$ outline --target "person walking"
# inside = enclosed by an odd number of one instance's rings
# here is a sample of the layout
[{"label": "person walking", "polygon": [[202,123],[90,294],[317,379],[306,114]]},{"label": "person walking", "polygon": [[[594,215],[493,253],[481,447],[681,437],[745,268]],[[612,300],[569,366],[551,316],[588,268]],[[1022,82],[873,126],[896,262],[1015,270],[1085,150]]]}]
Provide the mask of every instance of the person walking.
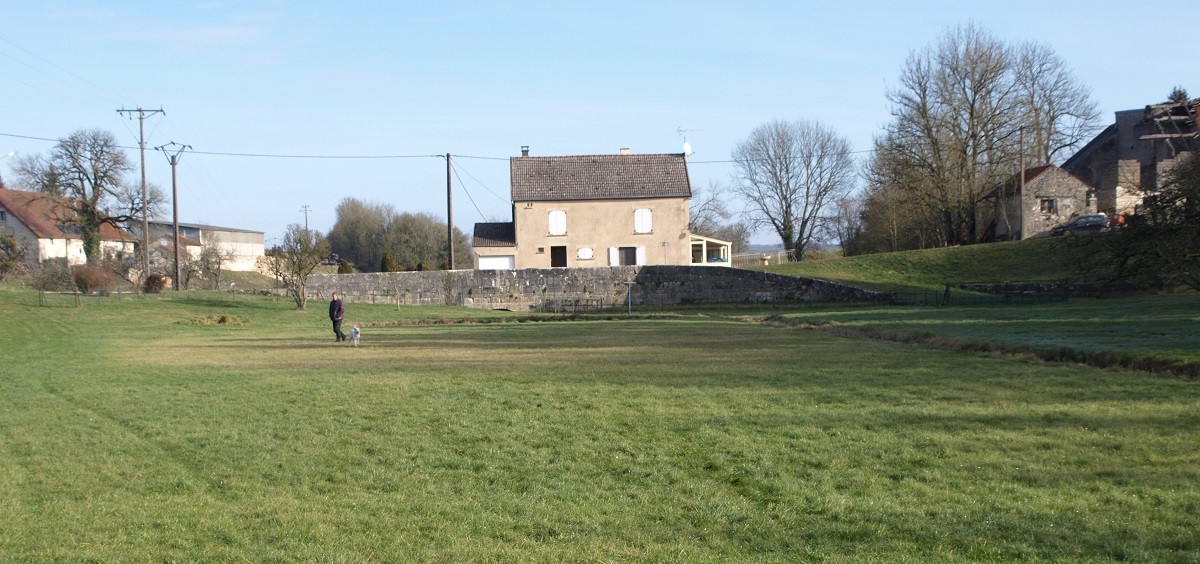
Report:
[{"label": "person walking", "polygon": [[335,334],[335,342],[341,342],[347,339],[341,328],[345,313],[343,301],[335,291],[332,295],[332,299],[329,305],[329,317],[332,322],[333,330]]}]

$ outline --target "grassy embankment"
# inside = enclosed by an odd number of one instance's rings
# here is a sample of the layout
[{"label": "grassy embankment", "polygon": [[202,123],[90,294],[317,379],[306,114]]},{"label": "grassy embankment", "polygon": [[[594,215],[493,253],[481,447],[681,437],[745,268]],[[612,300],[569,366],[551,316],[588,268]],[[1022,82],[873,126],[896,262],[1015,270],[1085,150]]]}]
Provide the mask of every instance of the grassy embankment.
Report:
[{"label": "grassy embankment", "polygon": [[[1094,299],[1078,296],[1068,303],[1013,306],[948,307],[856,307],[828,306],[782,315],[788,322],[812,325],[839,333],[931,345],[943,348],[995,352],[1101,366],[1120,366],[1179,374],[1193,378],[1200,376],[1200,295],[1185,293]],[[827,279],[882,291],[937,292],[948,283],[966,282],[979,283],[1079,280],[1081,276],[1072,270],[1073,254],[1087,249],[1070,238],[1033,240],[828,259],[773,266],[770,272]]]},{"label": "grassy embankment", "polygon": [[985,283],[1078,280],[1071,270],[1071,253],[1080,251],[1064,239],[1033,239],[1033,240],[877,254],[819,260],[810,260],[767,267],[766,271],[789,275],[817,278],[883,291],[916,292],[943,290],[946,283]]},{"label": "grassy embankment", "polygon": [[[1195,382],[1074,366],[1040,364],[691,315],[666,319],[473,325],[400,325],[423,319],[512,315],[454,309],[351,305],[351,320],[370,323],[361,349],[333,345],[321,308],[296,313],[286,300],[208,293],[87,301],[83,308],[39,308],[34,293],[0,290],[0,528],[0,560],[373,560],[696,561],[832,559],[903,561],[1193,559],[1200,553],[1199,389]],[[817,308],[790,314],[860,314]],[[1092,333],[1108,332],[1111,326],[1086,324]]]}]

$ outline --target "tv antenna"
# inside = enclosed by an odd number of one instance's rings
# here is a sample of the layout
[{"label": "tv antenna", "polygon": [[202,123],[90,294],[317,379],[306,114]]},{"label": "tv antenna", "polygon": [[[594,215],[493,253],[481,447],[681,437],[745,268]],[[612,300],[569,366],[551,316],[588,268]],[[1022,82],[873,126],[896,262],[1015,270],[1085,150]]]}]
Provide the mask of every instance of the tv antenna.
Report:
[{"label": "tv antenna", "polygon": [[682,137],[684,141],[683,146],[683,152],[685,156],[691,156],[694,152],[691,145],[687,140],[686,134],[689,132],[703,131],[699,129],[685,129],[681,126],[677,128],[677,133]]}]

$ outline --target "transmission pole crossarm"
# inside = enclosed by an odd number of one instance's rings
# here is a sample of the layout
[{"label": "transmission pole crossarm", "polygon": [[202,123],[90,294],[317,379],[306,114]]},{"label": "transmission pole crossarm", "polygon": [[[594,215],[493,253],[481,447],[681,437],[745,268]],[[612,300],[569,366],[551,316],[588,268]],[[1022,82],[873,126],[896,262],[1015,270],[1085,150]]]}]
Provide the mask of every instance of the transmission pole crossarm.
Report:
[{"label": "transmission pole crossarm", "polygon": [[161,107],[157,110],[148,110],[143,108],[129,109],[120,108],[117,112],[123,114],[127,113],[131,115],[137,111],[139,123],[139,143],[141,170],[142,214],[143,242],[143,264],[142,279],[149,275],[149,239],[148,210],[149,206],[145,164],[145,152],[144,121],[147,114],[165,114]]}]

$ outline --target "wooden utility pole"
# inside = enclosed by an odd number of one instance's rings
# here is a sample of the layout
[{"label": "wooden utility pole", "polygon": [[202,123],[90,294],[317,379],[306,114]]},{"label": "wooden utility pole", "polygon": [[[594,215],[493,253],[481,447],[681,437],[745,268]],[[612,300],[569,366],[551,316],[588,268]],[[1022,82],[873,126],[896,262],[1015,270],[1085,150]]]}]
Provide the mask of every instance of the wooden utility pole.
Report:
[{"label": "wooden utility pole", "polygon": [[152,115],[157,113],[166,115],[161,108],[157,110],[148,110],[141,108],[128,110],[123,108],[116,111],[120,113],[130,113],[137,112],[139,121],[139,138],[141,178],[142,206],[143,248],[143,264],[142,279],[149,275],[149,247],[148,210],[149,206],[145,162],[144,120],[147,114]]},{"label": "wooden utility pole", "polygon": [[449,264],[449,270],[455,270],[455,259],[453,235],[452,210],[451,153],[445,154],[446,166],[447,205],[447,237]]},{"label": "wooden utility pole", "polygon": [[[173,228],[174,234],[173,244],[174,248],[174,276],[173,287],[177,292],[180,288],[181,284],[180,275],[180,247],[179,234],[177,176],[176,171],[179,158],[185,149],[191,149],[190,145],[177,144],[173,141],[165,145],[155,148],[161,150],[167,157],[171,167],[172,175]],[[178,149],[172,154],[165,149],[170,146],[171,147],[178,146]]]}]

